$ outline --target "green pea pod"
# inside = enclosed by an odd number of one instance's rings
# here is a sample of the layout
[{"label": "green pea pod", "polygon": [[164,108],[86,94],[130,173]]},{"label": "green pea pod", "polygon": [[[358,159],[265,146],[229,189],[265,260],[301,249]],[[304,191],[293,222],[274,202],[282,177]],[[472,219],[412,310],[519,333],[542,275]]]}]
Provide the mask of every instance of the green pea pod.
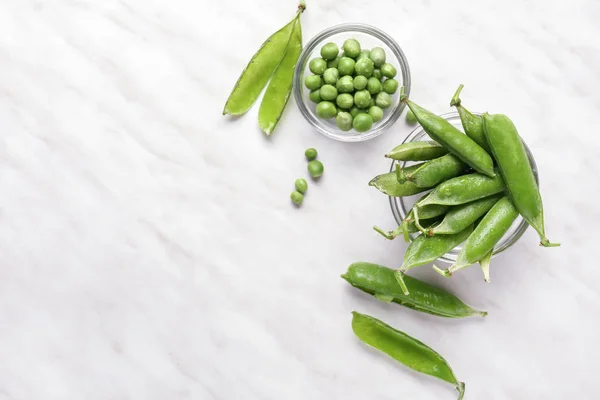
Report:
[{"label": "green pea pod", "polygon": [[260,128],[268,135],[272,133],[282,114],[289,99],[293,84],[294,69],[302,50],[302,32],[300,19],[298,18],[289,41],[285,55],[276,70],[268,86],[260,106],[258,119]]},{"label": "green pea pod", "polygon": [[379,299],[389,299],[389,301],[417,311],[441,317],[452,318],[459,318],[475,316],[486,316],[487,312],[479,311],[468,306],[457,297],[442,289],[407,275],[404,280],[410,294],[405,294],[397,282],[392,269],[376,264],[365,262],[356,262],[349,266],[347,272],[341,275],[350,285]]},{"label": "green pea pod", "polygon": [[[456,206],[449,210],[440,224],[428,230],[428,236],[441,235],[445,235],[458,233],[477,221],[481,217],[487,213],[502,196],[503,195],[495,195],[490,197],[485,198],[461,205]],[[419,210],[419,216],[421,217],[423,211]]]},{"label": "green pea pod", "polygon": [[296,16],[287,24],[268,38],[254,55],[238,79],[224,107],[223,114],[239,115],[243,114],[253,105],[282,60],[285,54],[294,27],[303,9],[301,6]]},{"label": "green pea pod", "polygon": [[518,212],[510,199],[506,196],[496,202],[496,203],[484,217],[466,241],[461,250],[455,263],[450,267],[443,271],[436,267],[436,271],[448,277],[452,275],[452,273],[469,266],[485,258],[487,254],[491,251],[509,229],[518,216]]},{"label": "green pea pod", "polygon": [[409,181],[420,187],[430,188],[435,186],[442,182],[455,177],[461,174],[468,169],[468,166],[453,154],[447,154],[443,156],[429,161],[419,168],[409,173],[405,172],[399,176],[399,182],[402,183]]},{"label": "green pea pod", "polygon": [[473,173],[450,179],[440,184],[423,199],[416,204],[420,207],[430,204],[457,205],[463,204],[494,195],[505,191],[505,184],[500,174],[496,174],[493,178],[477,173]]},{"label": "green pea pod", "polygon": [[423,141],[421,142],[410,142],[404,143],[396,147],[384,156],[399,161],[425,161],[440,157],[448,153],[448,150],[439,144],[433,141]]},{"label": "green pea pod", "polygon": [[447,361],[438,353],[423,343],[401,331],[397,330],[375,318],[353,311],[352,329],[358,338],[366,344],[384,353],[408,367],[418,372],[432,376],[454,385],[459,393],[458,400],[464,399],[465,384],[457,379]]},{"label": "green pea pod", "polygon": [[522,141],[513,123],[507,116],[500,114],[491,115],[486,113],[483,117],[485,135],[496,160],[501,174],[506,182],[509,193],[517,210],[523,217],[538,233],[542,246],[549,247],[559,246],[561,244],[549,242],[545,235],[542,199],[526,152]]},{"label": "green pea pod", "polygon": [[[391,172],[384,174],[378,175],[369,182],[369,186],[373,186],[383,193],[389,196],[395,197],[408,196],[416,194],[427,190],[427,188],[420,188],[411,182],[407,182],[403,184],[400,184],[397,179],[397,172]],[[411,171],[416,170],[421,164],[418,164],[404,168],[404,170]]]},{"label": "green pea pod", "polygon": [[404,93],[404,88],[401,88],[400,101],[406,103],[415,115],[419,123],[431,138],[445,147],[452,153],[475,170],[490,177],[494,177],[493,160],[489,154],[469,137],[464,134],[446,120],[410,101]]},{"label": "green pea pod", "polygon": [[460,97],[459,97],[464,85],[460,84],[451,101],[450,106],[454,106],[458,111],[465,134],[475,141],[480,146],[489,153],[490,149],[484,134],[482,117],[478,115],[475,115],[462,106]]},{"label": "green pea pod", "polygon": [[490,276],[489,269],[494,249],[492,248],[479,262],[483,273],[485,282],[489,283],[490,281]]}]

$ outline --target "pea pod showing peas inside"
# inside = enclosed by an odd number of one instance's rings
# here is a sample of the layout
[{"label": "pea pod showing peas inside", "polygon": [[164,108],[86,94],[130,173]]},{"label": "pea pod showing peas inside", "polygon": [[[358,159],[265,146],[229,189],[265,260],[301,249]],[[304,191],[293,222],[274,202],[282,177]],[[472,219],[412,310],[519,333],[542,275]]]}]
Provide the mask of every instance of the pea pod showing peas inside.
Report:
[{"label": "pea pod showing peas inside", "polygon": [[537,232],[541,240],[540,245],[547,247],[555,247],[561,244],[550,242],[545,235],[543,206],[541,196],[524,146],[514,124],[507,116],[500,114],[491,115],[486,113],[483,117],[485,135],[496,160],[501,174],[504,178],[512,200],[517,210],[523,217]]},{"label": "pea pod showing peas inside", "polygon": [[491,157],[485,150],[469,137],[464,134],[443,118],[421,107],[410,100],[404,92],[404,88],[401,88],[400,97],[400,101],[407,104],[417,119],[419,123],[430,137],[445,147],[452,153],[475,170],[490,177],[494,177],[493,161]]},{"label": "pea pod showing peas inside", "polygon": [[410,368],[418,372],[432,376],[454,385],[459,393],[458,400],[464,399],[465,384],[457,379],[448,362],[438,353],[423,343],[401,331],[397,330],[377,319],[354,311],[352,322],[352,328],[357,337],[366,344],[384,353]]},{"label": "pea pod showing peas inside", "polygon": [[276,70],[268,86],[260,106],[258,118],[260,127],[268,136],[272,133],[282,114],[290,96],[293,84],[294,69],[300,55],[302,48],[302,32],[300,19],[298,18],[294,27],[284,56]]}]

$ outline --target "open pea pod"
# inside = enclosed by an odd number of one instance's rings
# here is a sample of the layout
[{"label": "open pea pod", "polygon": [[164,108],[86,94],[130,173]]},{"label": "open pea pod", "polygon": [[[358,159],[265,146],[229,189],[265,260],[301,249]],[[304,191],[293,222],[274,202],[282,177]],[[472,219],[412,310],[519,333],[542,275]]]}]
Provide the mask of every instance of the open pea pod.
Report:
[{"label": "open pea pod", "polygon": [[260,128],[268,135],[272,133],[282,114],[289,99],[292,90],[293,82],[294,70],[302,49],[302,32],[300,19],[298,18],[293,30],[284,56],[276,70],[268,86],[260,106],[258,119]]}]

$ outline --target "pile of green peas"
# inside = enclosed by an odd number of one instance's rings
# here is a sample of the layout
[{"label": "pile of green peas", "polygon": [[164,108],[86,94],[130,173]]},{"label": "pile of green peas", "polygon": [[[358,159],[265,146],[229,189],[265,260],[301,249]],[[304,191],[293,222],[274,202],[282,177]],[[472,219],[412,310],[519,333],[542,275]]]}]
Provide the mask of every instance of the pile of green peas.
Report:
[{"label": "pile of green peas", "polygon": [[326,119],[335,118],[337,126],[343,131],[349,131],[354,128],[357,132],[367,132],[372,128],[373,124],[382,120],[384,115],[384,110],[392,106],[393,102],[392,95],[398,90],[399,84],[395,78],[397,71],[395,67],[386,61],[386,55],[385,50],[379,47],[375,47],[370,50],[362,49],[360,44],[356,39],[350,38],[343,43],[341,55],[340,49],[336,43],[330,42],[325,44],[320,51],[321,58],[314,58],[309,63],[309,68],[312,74],[305,78],[305,86],[310,90],[309,99],[316,104],[316,112],[319,118]]}]

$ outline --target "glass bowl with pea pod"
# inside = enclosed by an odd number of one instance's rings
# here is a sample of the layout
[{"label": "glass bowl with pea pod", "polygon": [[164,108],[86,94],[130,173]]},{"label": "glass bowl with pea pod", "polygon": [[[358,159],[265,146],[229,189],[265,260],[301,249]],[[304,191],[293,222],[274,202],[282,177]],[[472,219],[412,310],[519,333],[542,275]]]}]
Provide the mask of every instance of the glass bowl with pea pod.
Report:
[{"label": "glass bowl with pea pod", "polygon": [[377,28],[359,23],[349,23],[331,27],[319,33],[308,42],[301,54],[295,69],[293,93],[296,103],[301,113],[311,126],[324,135],[335,140],[347,142],[357,142],[369,140],[380,135],[397,121],[406,105],[399,102],[398,88],[404,86],[406,94],[410,92],[411,81],[408,63],[400,47],[391,36]]},{"label": "glass bowl with pea pod", "polygon": [[[494,257],[514,244],[521,238],[529,226],[520,215],[513,223],[510,228],[494,248],[492,257]],[[413,196],[395,197],[389,197],[392,213],[397,224],[400,225],[409,212],[416,201],[429,192],[424,192]],[[426,141],[431,140],[421,126],[417,126],[405,139],[403,143]],[[463,132],[461,120],[458,112],[453,112],[440,115],[458,129]],[[461,249],[461,244],[443,256],[439,258],[439,261],[451,264],[455,262]],[[523,141],[526,152],[536,180],[539,185],[539,179],[537,166],[532,154],[526,143]],[[396,172],[396,163],[402,168],[409,167],[417,162],[392,161],[390,172]],[[411,239],[414,239],[420,232],[410,233]],[[476,115],[481,115],[481,113],[472,112]]]}]

